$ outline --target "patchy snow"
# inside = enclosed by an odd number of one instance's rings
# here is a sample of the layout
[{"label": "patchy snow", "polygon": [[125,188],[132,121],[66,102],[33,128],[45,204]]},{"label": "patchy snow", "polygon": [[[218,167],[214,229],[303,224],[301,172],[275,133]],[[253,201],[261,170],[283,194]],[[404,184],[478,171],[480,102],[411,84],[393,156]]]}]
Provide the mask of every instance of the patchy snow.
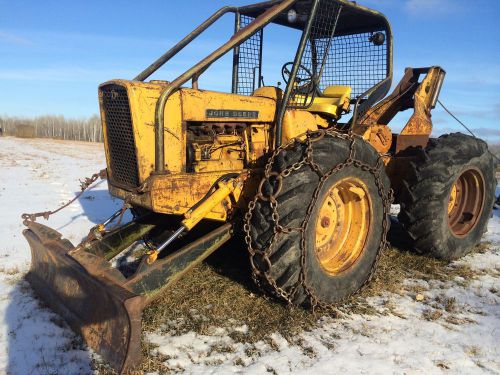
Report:
[{"label": "patchy snow", "polygon": [[[251,374],[259,374],[274,371],[279,374],[297,373],[310,374],[329,374],[334,369],[340,373],[355,374],[385,374],[392,373],[425,374],[446,372],[458,374],[483,374],[500,373],[499,350],[500,334],[499,281],[500,259],[498,247],[492,253],[475,255],[464,260],[470,264],[487,264],[497,271],[496,276],[484,275],[467,287],[461,287],[455,282],[447,282],[408,280],[408,284],[418,284],[424,291],[424,302],[418,302],[411,296],[401,296],[393,294],[371,298],[367,301],[381,313],[375,316],[354,315],[344,319],[321,318],[313,331],[302,334],[299,338],[300,344],[291,344],[279,335],[271,335],[271,342],[260,342],[256,344],[233,343],[227,336],[230,332],[219,332],[210,336],[198,335],[191,332],[181,336],[171,337],[166,330],[147,335],[148,340],[157,346],[157,351],[167,357],[165,364],[170,369],[184,368],[193,374],[233,374],[240,371]],[[213,348],[222,346],[228,349],[212,354]],[[439,313],[435,317],[433,311]]]},{"label": "patchy snow", "polygon": [[[454,374],[485,374],[500,373],[500,218],[497,210],[484,239],[492,244],[486,252],[468,256],[452,265],[467,264],[481,274],[468,286],[459,279],[444,282],[440,281],[407,280],[408,291],[417,286],[421,297],[409,292],[404,295],[388,294],[367,299],[367,303],[379,311],[378,315],[352,315],[341,319],[321,318],[313,330],[299,335],[291,343],[272,331],[267,340],[252,344],[233,341],[233,334],[247,335],[249,328],[234,321],[223,327],[213,327],[206,336],[191,332],[176,336],[169,334],[177,322],[167,322],[155,332],[146,333],[145,338],[155,347],[154,351],[164,356],[165,366],[173,371],[184,371],[191,374],[261,374],[267,372],[282,374],[295,373],[411,374],[449,373]],[[78,178],[90,175],[104,167],[102,145],[46,140],[24,140],[12,138],[0,138],[0,239],[0,374],[92,374],[91,363],[93,356],[58,316],[43,306],[33,295],[23,276],[29,268],[29,248],[22,235],[21,213],[51,209],[73,197],[78,190]],[[104,181],[65,211],[51,219],[50,224],[73,242],[78,242],[93,224],[101,221],[121,206],[121,201],[110,198]]]},{"label": "patchy snow", "polygon": [[[24,140],[12,138],[0,138],[0,239],[0,355],[0,373],[16,374],[83,374],[91,372],[91,355],[83,347],[78,337],[72,333],[56,314],[45,308],[34,298],[29,285],[22,278],[29,268],[30,252],[22,233],[23,228],[21,214],[52,209],[74,197],[79,188],[79,178],[90,176],[104,167],[102,145],[85,143],[44,140]],[[110,198],[104,180],[96,189],[90,192],[64,212],[51,218],[50,225],[60,231],[73,242],[79,242],[91,225],[105,219],[109,213],[121,206],[121,201]]]}]

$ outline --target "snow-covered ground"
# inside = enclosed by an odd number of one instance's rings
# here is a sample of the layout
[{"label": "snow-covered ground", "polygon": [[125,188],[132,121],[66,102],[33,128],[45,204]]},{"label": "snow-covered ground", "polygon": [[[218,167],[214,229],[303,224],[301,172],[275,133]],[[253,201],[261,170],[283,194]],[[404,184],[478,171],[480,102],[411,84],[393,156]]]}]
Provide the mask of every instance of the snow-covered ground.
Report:
[{"label": "snow-covered ground", "polygon": [[[484,240],[492,242],[487,251],[468,256],[454,265],[466,264],[478,273],[473,282],[465,283],[459,278],[447,281],[408,279],[406,287],[420,290],[418,295],[410,293],[387,294],[368,298],[367,303],[381,314],[351,315],[341,319],[320,318],[313,330],[302,333],[292,344],[276,333],[271,332],[268,340],[251,344],[232,340],[231,332],[247,333],[248,328],[236,322],[225,327],[213,327],[211,335],[201,335],[194,332],[171,336],[168,328],[176,322],[167,322],[155,332],[146,332],[144,337],[164,359],[165,368],[192,374],[277,373],[331,374],[335,373],[358,374],[489,374],[500,373],[500,216],[496,211]],[[104,167],[102,145],[46,140],[25,140],[0,137],[0,374],[91,374],[93,356],[59,318],[34,298],[29,286],[22,278],[29,268],[29,248],[22,235],[21,213],[50,209],[72,198],[79,189],[78,178],[90,175]],[[51,218],[50,225],[63,233],[65,237],[76,243],[85,235],[91,225],[101,221],[121,206],[120,201],[114,200],[108,195],[104,181],[99,186],[63,212]],[[225,347],[229,350],[213,350],[214,347]]]}]

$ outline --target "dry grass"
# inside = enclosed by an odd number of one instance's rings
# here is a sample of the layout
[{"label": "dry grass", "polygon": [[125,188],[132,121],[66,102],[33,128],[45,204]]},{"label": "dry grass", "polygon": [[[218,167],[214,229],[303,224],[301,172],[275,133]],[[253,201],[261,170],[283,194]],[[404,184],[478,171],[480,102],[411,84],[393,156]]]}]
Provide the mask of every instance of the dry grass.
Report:
[{"label": "dry grass", "polygon": [[[287,306],[260,293],[251,282],[246,256],[240,244],[234,242],[222,249],[220,253],[210,258],[208,262],[197,267],[176,284],[174,288],[165,294],[145,310],[143,318],[144,331],[150,332],[162,327],[165,323],[174,321],[178,324],[168,326],[167,334],[178,335],[192,331],[201,334],[211,335],[213,327],[232,327],[247,325],[248,333],[234,331],[229,334],[235,342],[254,343],[263,339],[272,346],[269,334],[278,332],[292,342],[296,334],[313,327],[317,317],[309,311],[293,306]],[[145,356],[149,358],[143,365],[142,371],[165,371],[160,360],[151,355],[151,348],[144,347]],[[214,351],[223,352],[228,348],[213,348]]]},{"label": "dry grass", "polygon": [[[260,340],[268,342],[270,333],[278,333],[288,340],[300,346],[296,333],[313,328],[319,317],[331,312],[320,311],[315,314],[301,308],[285,305],[264,295],[256,289],[251,280],[244,245],[236,241],[233,241],[185,276],[174,287],[146,309],[143,316],[143,332],[148,333],[160,329],[171,335],[179,335],[192,331],[201,334],[210,334],[212,327],[231,327],[248,325],[248,333],[233,332],[229,335],[237,342],[255,343]],[[458,277],[466,283],[476,277],[475,272],[466,266],[450,266],[446,262],[417,255],[392,247],[383,253],[373,279],[368,287],[346,304],[338,308],[341,313],[374,314],[378,313],[366,303],[366,297],[380,295],[386,292],[401,294],[419,293],[419,290],[405,287],[404,283],[407,278],[447,281]],[[166,360],[154,352],[153,348],[143,339],[144,360],[141,371],[147,372],[156,371],[163,373],[170,372],[161,364]],[[422,317],[429,320],[439,319],[442,314],[440,310],[429,307]],[[456,308],[454,300],[436,301],[444,310],[452,312]],[[104,374],[112,373],[100,366],[99,373]],[[483,244],[475,251],[483,251],[489,244]],[[397,232],[391,236],[398,236]]]},{"label": "dry grass", "polygon": [[423,311],[422,316],[425,320],[431,321],[433,321],[437,320],[443,316],[443,312],[440,310],[430,308]]},{"label": "dry grass", "polygon": [[16,275],[20,273],[19,269],[17,266],[9,267],[0,266],[0,273],[3,273],[7,275],[12,276]]}]

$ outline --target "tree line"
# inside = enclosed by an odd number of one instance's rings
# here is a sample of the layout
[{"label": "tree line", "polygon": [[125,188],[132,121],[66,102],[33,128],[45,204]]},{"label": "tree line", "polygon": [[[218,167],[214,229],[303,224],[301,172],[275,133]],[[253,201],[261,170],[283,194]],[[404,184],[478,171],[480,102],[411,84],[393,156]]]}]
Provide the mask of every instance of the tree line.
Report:
[{"label": "tree line", "polygon": [[4,116],[0,118],[0,128],[3,134],[6,135],[28,138],[52,138],[56,139],[69,140],[93,142],[103,142],[103,137],[101,123],[99,116],[95,115],[85,119],[69,119],[62,116],[57,116],[49,115],[32,118],[10,117]]},{"label": "tree line", "polygon": [[[28,118],[0,116],[0,134],[28,138],[49,138],[93,142],[103,142],[103,137],[100,116],[94,115],[85,119],[68,119],[63,116],[48,115],[32,118]],[[490,149],[493,154],[500,158],[500,145],[490,145]]]}]

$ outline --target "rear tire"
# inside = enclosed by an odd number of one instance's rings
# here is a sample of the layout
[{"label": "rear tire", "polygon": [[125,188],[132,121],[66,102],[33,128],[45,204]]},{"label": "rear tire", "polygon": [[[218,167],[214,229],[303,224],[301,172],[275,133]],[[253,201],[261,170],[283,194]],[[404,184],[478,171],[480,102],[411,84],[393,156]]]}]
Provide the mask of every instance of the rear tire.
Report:
[{"label": "rear tire", "polygon": [[[374,148],[360,138],[355,139],[356,160],[373,168],[378,165],[379,185],[374,171],[351,164],[326,178],[322,187],[317,192],[320,176],[307,164],[283,178],[280,191],[276,196],[279,225],[292,230],[279,231],[272,242],[276,226],[273,217],[273,209],[268,201],[257,200],[251,218],[249,231],[252,246],[250,250],[253,267],[257,272],[257,281],[267,291],[297,305],[327,305],[336,303],[354,294],[368,282],[374,270],[381,248],[385,246],[386,233],[389,224],[388,207],[390,184],[383,165],[377,164],[380,157]],[[325,173],[348,159],[352,140],[326,134],[324,138],[312,144],[314,163]],[[345,212],[353,213],[364,207],[369,207],[369,220],[365,220],[366,215],[337,215],[346,220],[351,217],[350,224],[341,224],[342,220],[335,221],[338,225],[331,224],[329,219],[323,223],[321,214],[327,198],[331,195],[332,189],[337,189],[336,196],[345,200]],[[293,147],[285,149],[275,160],[272,170],[279,173],[305,157],[306,144],[297,142]],[[329,235],[328,228],[332,227],[331,243],[335,244],[338,239],[334,237],[335,228],[346,225],[350,228],[342,232],[347,240],[336,248],[337,256],[333,253],[330,262],[322,256],[316,245],[323,240],[321,233]],[[305,226],[304,236],[298,229],[303,225],[310,205],[313,205],[309,222]],[[276,190],[276,186],[268,182],[263,186],[264,196]],[[301,283],[302,262],[304,253],[304,279]],[[318,225],[323,225],[322,232],[318,235]],[[358,198],[350,193],[351,190],[360,194]],[[357,254],[350,252],[351,248],[358,248]],[[355,221],[364,222],[365,230],[357,229],[364,226]],[[312,199],[316,191],[317,199]],[[256,250],[255,256],[251,251]]]},{"label": "rear tire", "polygon": [[413,247],[419,253],[446,260],[457,259],[469,253],[480,241],[487,228],[487,224],[493,208],[497,183],[495,176],[495,164],[486,143],[482,140],[459,133],[454,133],[430,140],[429,145],[421,153],[416,161],[411,163],[404,178],[400,199],[401,205],[399,220],[413,241]]}]

